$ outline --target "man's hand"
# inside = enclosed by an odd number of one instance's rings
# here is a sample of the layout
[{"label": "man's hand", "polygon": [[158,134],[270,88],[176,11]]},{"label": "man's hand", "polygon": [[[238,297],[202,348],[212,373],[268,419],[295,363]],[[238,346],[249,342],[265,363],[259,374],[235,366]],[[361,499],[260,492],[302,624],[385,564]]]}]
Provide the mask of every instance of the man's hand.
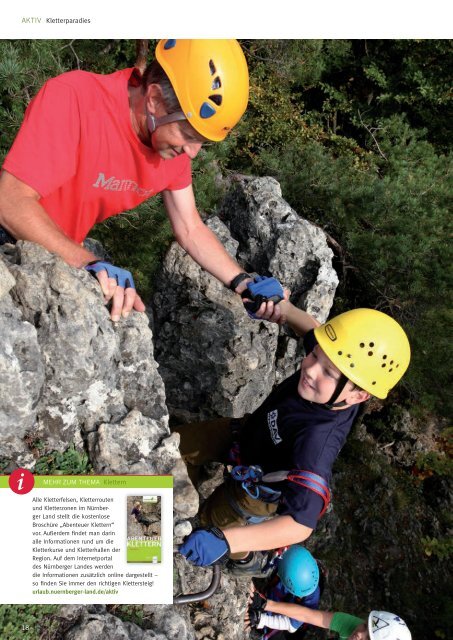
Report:
[{"label": "man's hand", "polygon": [[112,321],[119,321],[122,315],[125,319],[132,309],[141,312],[145,311],[145,306],[136,291],[132,275],[129,271],[115,266],[107,262],[98,260],[85,266],[85,269],[98,279],[104,295],[104,299],[106,303],[112,300],[111,313],[111,317]]},{"label": "man's hand", "polygon": [[197,529],[187,536],[184,542],[179,548],[179,552],[188,559],[192,563],[198,566],[209,566],[220,563],[224,563],[228,558],[230,550],[229,545],[222,531],[215,527]]}]

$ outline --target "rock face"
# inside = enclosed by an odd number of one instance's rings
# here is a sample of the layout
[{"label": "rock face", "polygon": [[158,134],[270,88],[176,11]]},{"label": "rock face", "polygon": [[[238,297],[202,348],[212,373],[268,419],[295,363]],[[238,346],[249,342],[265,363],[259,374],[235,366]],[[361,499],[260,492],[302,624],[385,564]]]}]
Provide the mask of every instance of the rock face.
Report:
[{"label": "rock face", "polygon": [[152,334],[145,314],[134,313],[117,324],[111,322],[98,284],[86,271],[72,268],[37,245],[19,242],[13,249],[10,244],[2,248],[0,268],[4,271],[0,318],[2,340],[0,351],[0,392],[5,401],[0,411],[0,458],[10,460],[12,466],[32,466],[34,458],[28,445],[39,439],[47,450],[64,450],[73,442],[78,449],[87,447],[94,470],[99,473],[145,473],[166,474],[174,472],[181,491],[175,494],[176,510],[188,516],[197,511],[198,499],[188,479],[178,451],[178,435],[170,435],[164,388],[153,354]]},{"label": "rock face", "polygon": [[[300,358],[297,342],[291,339],[276,325],[249,319],[239,298],[197,265],[177,244],[173,243],[166,257],[157,282],[154,304],[156,328],[156,355],[165,384],[170,413],[183,420],[204,419],[216,416],[240,416],[255,409],[269,393],[274,385],[295,371]],[[217,217],[210,218],[207,223],[231,254],[247,271],[276,277],[292,291],[291,301],[322,321],[326,319],[330,310],[338,280],[332,265],[332,253],[321,230],[300,218],[282,198],[279,184],[272,178],[244,178],[239,181],[225,200]]]},{"label": "rock face", "polygon": [[[87,607],[75,605],[68,605],[60,608],[59,613],[61,629],[67,629],[63,636],[65,640],[174,640],[178,639],[185,640],[192,640],[194,637],[187,628],[185,621],[177,611],[166,612],[165,621],[157,615],[152,629],[144,630],[134,623],[124,621],[108,612],[106,606],[96,605]],[[179,635],[168,634],[167,629],[177,629]],[[154,613],[158,614],[158,606]]]}]

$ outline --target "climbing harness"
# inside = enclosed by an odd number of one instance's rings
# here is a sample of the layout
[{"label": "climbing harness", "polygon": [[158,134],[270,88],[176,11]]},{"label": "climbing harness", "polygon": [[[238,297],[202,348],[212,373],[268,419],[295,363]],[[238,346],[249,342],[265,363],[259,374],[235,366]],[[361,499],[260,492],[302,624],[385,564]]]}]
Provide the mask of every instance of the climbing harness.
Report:
[{"label": "climbing harness", "polygon": [[252,499],[257,499],[267,502],[277,502],[281,495],[281,491],[275,490],[261,483],[276,483],[284,481],[292,482],[308,489],[320,496],[323,501],[324,505],[319,517],[320,519],[328,507],[331,498],[331,494],[327,481],[321,476],[313,472],[305,470],[278,471],[265,474],[260,466],[256,465],[244,466],[246,465],[237,465],[230,470],[231,478],[236,481],[240,482],[243,489]]}]

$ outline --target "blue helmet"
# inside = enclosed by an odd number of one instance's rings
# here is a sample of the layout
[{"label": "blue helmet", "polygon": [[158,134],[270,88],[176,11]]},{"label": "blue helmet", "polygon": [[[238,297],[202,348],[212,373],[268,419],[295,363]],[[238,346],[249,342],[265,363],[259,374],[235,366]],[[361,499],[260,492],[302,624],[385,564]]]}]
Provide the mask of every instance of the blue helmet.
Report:
[{"label": "blue helmet", "polygon": [[308,550],[302,546],[298,544],[292,546],[283,554],[279,563],[277,572],[280,579],[283,584],[289,592],[298,597],[305,597],[311,594],[316,590],[319,580],[319,569],[316,561]]}]

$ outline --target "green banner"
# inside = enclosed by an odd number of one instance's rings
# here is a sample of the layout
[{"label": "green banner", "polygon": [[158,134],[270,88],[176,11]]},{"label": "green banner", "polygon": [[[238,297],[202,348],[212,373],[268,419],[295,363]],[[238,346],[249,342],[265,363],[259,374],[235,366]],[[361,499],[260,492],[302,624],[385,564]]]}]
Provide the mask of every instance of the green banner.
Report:
[{"label": "green banner", "polygon": [[[143,488],[173,488],[173,476],[135,475],[107,476],[103,475],[97,476],[44,476],[38,475],[34,477],[34,488],[44,489],[61,488],[68,489],[72,488],[81,489]],[[0,476],[0,488],[9,488],[8,478],[7,474]]]}]

